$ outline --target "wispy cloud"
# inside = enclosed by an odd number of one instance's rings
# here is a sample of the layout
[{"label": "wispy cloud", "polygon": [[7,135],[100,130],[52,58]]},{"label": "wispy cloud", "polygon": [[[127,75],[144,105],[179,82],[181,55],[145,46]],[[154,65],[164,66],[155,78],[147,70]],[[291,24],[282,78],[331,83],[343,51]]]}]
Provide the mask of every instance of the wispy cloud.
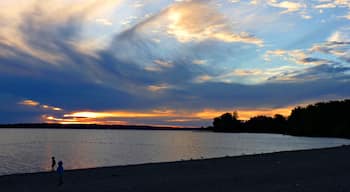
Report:
[{"label": "wispy cloud", "polygon": [[336,4],[332,3],[323,3],[325,4],[320,4],[313,7],[317,9],[331,8],[335,8],[336,6]]},{"label": "wispy cloud", "polygon": [[271,61],[271,56],[278,56],[283,58],[284,60],[298,64],[307,65],[318,65],[325,64],[333,62],[327,59],[314,58],[310,56],[310,53],[312,53],[308,50],[300,50],[296,49],[298,50],[270,50],[265,53],[264,57],[266,61]]},{"label": "wispy cloud", "polygon": [[304,69],[305,70],[296,70],[279,74],[270,78],[270,80],[275,81],[289,81],[298,82],[309,81],[313,81],[321,79],[325,80],[326,79],[338,79],[336,78],[345,79],[349,79],[349,76],[345,74],[350,71],[350,67],[346,67],[338,64],[336,63],[331,63],[329,64],[324,64]]},{"label": "wispy cloud", "polygon": [[134,27],[131,31],[146,32],[150,29],[158,29],[158,31],[162,31],[175,38],[180,42],[184,43],[191,42],[199,42],[209,40],[214,40],[226,42],[238,42],[251,44],[255,44],[261,46],[263,45],[264,41],[246,32],[234,32],[225,16],[218,11],[207,1],[186,1],[173,4],[166,9]]},{"label": "wispy cloud", "polygon": [[42,104],[39,102],[32,100],[26,99],[28,100],[25,100],[18,102],[18,104],[31,107],[38,107],[45,110],[57,111],[61,111],[64,110],[58,107],[50,106],[51,105]]},{"label": "wispy cloud", "polygon": [[326,42],[314,44],[310,49],[311,52],[317,52],[331,55],[347,63],[349,63],[350,43],[349,29],[344,28],[346,29],[341,29],[336,31],[328,38]]},{"label": "wispy cloud", "polygon": [[[269,50],[265,53],[264,58],[267,61],[271,61],[271,57],[274,56],[282,57],[285,61],[291,61],[298,64],[315,65],[319,65],[333,63],[338,63],[337,59],[347,62],[347,56],[350,51],[350,37],[347,35],[349,30],[345,29],[341,29],[336,31],[327,38],[327,40],[321,43],[315,43],[309,48],[303,50],[299,49],[291,50],[284,50],[280,49],[276,50]],[[319,54],[328,54],[322,57],[323,56]],[[312,55],[317,54],[319,55]]]},{"label": "wispy cloud", "polygon": [[[262,84],[268,82],[273,78],[282,74],[286,74],[284,73],[289,72],[295,71],[299,67],[285,66],[281,66],[283,67],[278,67],[267,69],[261,69],[257,68],[253,69],[238,69],[228,72],[217,75],[201,75],[195,78],[194,82],[197,83],[218,82],[227,83],[231,83],[244,82],[241,84],[251,85]],[[278,79],[282,81],[281,77]],[[291,80],[290,78],[287,80]],[[285,80],[287,79],[282,79]]]},{"label": "wispy cloud", "polygon": [[[108,0],[103,2],[92,0],[81,2],[70,2],[66,1],[50,0],[45,3],[35,0],[28,0],[20,3],[7,1],[2,3],[5,10],[0,13],[0,18],[7,18],[2,21],[2,29],[0,32],[0,45],[6,45],[8,48],[16,51],[52,64],[57,64],[63,61],[66,57],[63,52],[59,51],[56,46],[57,42],[42,42],[53,39],[48,39],[56,33],[61,33],[62,37],[65,36],[61,41],[73,41],[77,39],[70,39],[68,29],[63,28],[71,24],[75,25],[79,22],[91,20],[102,22],[97,16],[102,13],[99,11],[105,11],[119,4],[119,1]],[[38,37],[38,40],[32,38],[34,35]],[[104,19],[103,23],[108,23]],[[30,32],[32,36],[28,35]]]},{"label": "wispy cloud", "polygon": [[171,85],[165,84],[160,84],[158,85],[151,85],[147,87],[148,90],[154,92],[159,92],[164,90],[171,89],[172,87]]},{"label": "wispy cloud", "polygon": [[286,1],[271,0],[267,0],[267,3],[271,6],[279,8],[286,9],[280,13],[283,14],[299,11],[301,9],[306,7],[306,4],[298,2]]},{"label": "wispy cloud", "polygon": [[106,26],[112,26],[113,24],[111,21],[105,18],[99,18],[95,20],[96,22]]},{"label": "wispy cloud", "polygon": [[144,69],[148,71],[159,72],[164,71],[162,70],[170,68],[174,67],[174,66],[173,62],[169,61],[162,60],[158,59],[157,59],[153,61],[151,65],[147,65]]},{"label": "wispy cloud", "polygon": [[33,107],[41,105],[39,104],[41,103],[31,100],[24,100],[20,102],[19,103],[19,104],[29,106],[33,106]]},{"label": "wispy cloud", "polygon": [[350,16],[350,1],[348,0],[318,0],[319,4],[315,5],[314,8],[317,9],[321,9],[319,10],[326,9],[343,8],[347,9],[349,15],[341,16],[340,18],[350,19],[349,14]]},{"label": "wispy cloud", "polygon": [[196,59],[192,61],[193,64],[202,65],[207,64],[208,61],[206,60],[202,60]]}]

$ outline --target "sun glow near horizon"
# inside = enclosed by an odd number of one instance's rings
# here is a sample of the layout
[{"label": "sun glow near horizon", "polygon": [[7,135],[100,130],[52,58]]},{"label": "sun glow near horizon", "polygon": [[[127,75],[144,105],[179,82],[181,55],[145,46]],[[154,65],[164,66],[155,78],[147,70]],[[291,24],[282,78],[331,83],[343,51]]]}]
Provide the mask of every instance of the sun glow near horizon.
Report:
[{"label": "sun glow near horizon", "polygon": [[[239,119],[244,120],[248,120],[249,118],[262,115],[267,116],[275,116],[273,115],[278,114],[288,117],[293,107],[289,106],[290,107],[271,109],[273,108],[249,109],[241,109],[233,110],[227,109],[228,110],[218,109],[206,109],[198,111],[170,110],[160,111],[162,110],[138,111],[79,111],[61,115],[61,117],[58,117],[50,115],[43,115],[42,118],[43,121],[49,123],[72,124],[112,124],[131,125],[138,124],[147,125],[147,123],[143,123],[135,120],[150,120],[155,120],[162,123],[157,125],[165,126],[168,123],[178,124],[179,127],[181,124],[185,124],[184,127],[186,127],[186,123],[191,122],[202,122],[203,126],[207,126],[211,125],[211,121],[216,117],[228,112],[238,112]],[[150,123],[151,126],[155,124]]]}]

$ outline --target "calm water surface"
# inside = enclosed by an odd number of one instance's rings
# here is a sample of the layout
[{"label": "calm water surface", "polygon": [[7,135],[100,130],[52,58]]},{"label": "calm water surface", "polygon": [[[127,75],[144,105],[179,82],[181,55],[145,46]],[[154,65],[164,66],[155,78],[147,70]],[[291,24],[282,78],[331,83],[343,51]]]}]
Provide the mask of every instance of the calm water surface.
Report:
[{"label": "calm water surface", "polygon": [[128,130],[98,130],[44,129],[0,129],[0,175],[19,173],[45,171],[50,169],[50,160],[51,156],[55,156],[57,161],[62,160],[66,169],[71,169],[133,164],[152,162],[161,162],[170,161],[228,156],[236,156],[244,154],[252,154],[302,149],[319,148],[337,146],[345,144],[350,144],[350,140],[343,139],[323,138],[314,138],[296,137],[272,134],[237,134],[183,131],[150,131]]}]

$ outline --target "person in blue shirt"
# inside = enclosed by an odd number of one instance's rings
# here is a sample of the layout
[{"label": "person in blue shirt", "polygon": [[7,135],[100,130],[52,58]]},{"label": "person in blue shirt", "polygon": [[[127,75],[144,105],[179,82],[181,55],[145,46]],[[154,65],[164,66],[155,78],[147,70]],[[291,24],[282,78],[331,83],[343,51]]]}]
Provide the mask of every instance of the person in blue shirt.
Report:
[{"label": "person in blue shirt", "polygon": [[59,186],[63,184],[63,172],[64,174],[63,162],[61,161],[58,162],[57,172],[59,177],[59,181],[58,184]]}]

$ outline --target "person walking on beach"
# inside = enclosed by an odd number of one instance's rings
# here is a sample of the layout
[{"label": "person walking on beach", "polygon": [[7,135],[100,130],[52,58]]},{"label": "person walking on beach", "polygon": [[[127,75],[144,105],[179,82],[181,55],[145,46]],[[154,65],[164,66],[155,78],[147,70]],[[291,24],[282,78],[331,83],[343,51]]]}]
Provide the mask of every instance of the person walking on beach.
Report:
[{"label": "person walking on beach", "polygon": [[52,161],[51,166],[51,170],[54,171],[55,170],[56,162],[55,158],[53,155],[51,159]]},{"label": "person walking on beach", "polygon": [[58,183],[58,184],[60,187],[63,183],[63,174],[64,172],[63,163],[64,162],[60,161],[58,163],[57,174],[58,172],[58,180],[59,178]]}]

